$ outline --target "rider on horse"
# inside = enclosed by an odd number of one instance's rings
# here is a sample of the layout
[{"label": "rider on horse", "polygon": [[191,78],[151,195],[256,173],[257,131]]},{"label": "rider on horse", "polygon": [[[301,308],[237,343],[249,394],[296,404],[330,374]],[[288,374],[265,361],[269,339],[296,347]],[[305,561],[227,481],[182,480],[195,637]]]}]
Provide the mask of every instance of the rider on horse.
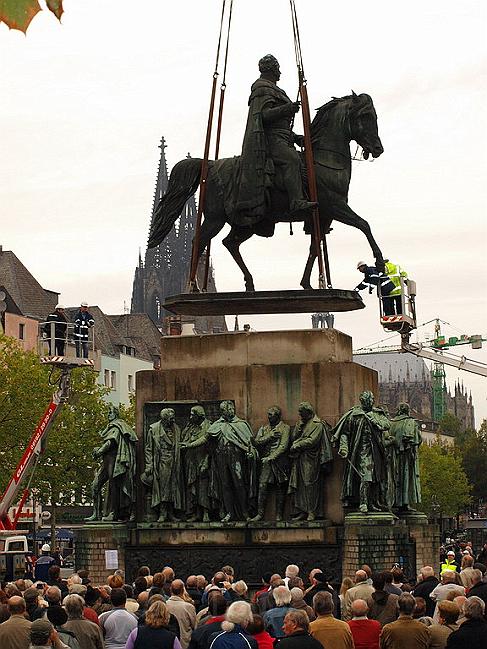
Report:
[{"label": "rider on horse", "polygon": [[293,133],[290,127],[294,116],[299,110],[299,102],[292,102],[283,90],[276,85],[280,77],[279,63],[273,55],[268,54],[259,61],[260,78],[253,83],[249,100],[249,112],[242,150],[239,187],[236,210],[239,214],[239,225],[252,225],[264,218],[266,210],[265,192],[271,187],[274,167],[278,168],[282,177],[281,181],[288,195],[289,203],[289,211],[291,215],[311,210],[316,204],[305,199],[302,183],[300,155],[294,147],[295,143],[302,146],[304,138]]}]

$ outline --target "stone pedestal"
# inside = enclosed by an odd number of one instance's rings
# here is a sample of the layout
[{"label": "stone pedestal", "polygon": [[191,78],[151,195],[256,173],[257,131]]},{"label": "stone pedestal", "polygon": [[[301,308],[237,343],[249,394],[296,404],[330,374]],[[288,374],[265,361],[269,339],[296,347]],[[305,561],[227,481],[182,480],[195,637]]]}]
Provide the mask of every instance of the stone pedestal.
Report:
[{"label": "stone pedestal", "polygon": [[123,523],[93,522],[95,523],[86,523],[84,527],[76,530],[75,536],[76,548],[76,570],[89,569],[90,578],[95,585],[106,583],[108,575],[113,574],[114,569],[105,569],[105,550],[118,550],[119,569],[125,569],[125,548],[129,539],[128,525]]}]

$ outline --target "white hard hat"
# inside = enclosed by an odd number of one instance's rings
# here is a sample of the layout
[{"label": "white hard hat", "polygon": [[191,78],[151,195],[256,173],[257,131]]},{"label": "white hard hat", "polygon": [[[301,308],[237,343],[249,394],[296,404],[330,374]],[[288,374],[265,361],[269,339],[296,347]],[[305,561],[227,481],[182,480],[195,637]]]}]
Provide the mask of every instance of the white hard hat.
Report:
[{"label": "white hard hat", "polygon": [[361,266],[365,266],[367,265],[366,262],[362,261],[359,261],[357,264],[357,269],[360,269]]},{"label": "white hard hat", "polygon": [[44,544],[41,549],[42,552],[50,552],[50,545],[48,544]]},{"label": "white hard hat", "polygon": [[455,552],[453,550],[449,550],[447,553],[447,555],[451,555],[455,556]]},{"label": "white hard hat", "polygon": [[86,307],[88,307],[89,306],[87,302],[86,301],[82,301],[84,302],[81,302],[81,306]]},{"label": "white hard hat", "polygon": [[56,306],[56,310],[60,309],[64,310],[65,308],[66,307],[62,304],[57,304]]}]

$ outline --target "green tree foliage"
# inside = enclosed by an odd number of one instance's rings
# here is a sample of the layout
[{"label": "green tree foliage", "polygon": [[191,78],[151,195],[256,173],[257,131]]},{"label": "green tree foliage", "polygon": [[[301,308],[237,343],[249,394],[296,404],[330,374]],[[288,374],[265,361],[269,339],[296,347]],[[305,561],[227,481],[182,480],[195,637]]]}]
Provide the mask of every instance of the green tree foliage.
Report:
[{"label": "green tree foliage", "polygon": [[[71,371],[71,391],[69,399],[48,435],[45,451],[40,457],[31,485],[38,489],[41,501],[52,506],[79,503],[88,493],[94,474],[93,448],[99,444],[98,432],[105,427],[108,410],[108,406],[102,397],[108,390],[96,383],[96,373],[86,367]],[[56,388],[55,384],[61,370],[48,368],[40,365],[38,356],[31,352],[25,352],[15,340],[2,336],[0,342],[0,454],[2,469],[0,476],[0,488],[4,488],[23,453],[38,421],[46,409]],[[51,523],[55,524],[55,514]]]},{"label": "green tree foliage", "polygon": [[441,432],[447,435],[456,436],[460,434],[462,430],[462,425],[460,420],[456,416],[449,412],[446,412],[441,419],[439,423],[440,429]]},{"label": "green tree foliage", "polygon": [[474,502],[478,505],[487,500],[487,420],[484,419],[480,428],[478,431],[469,429],[456,439],[455,444],[461,454],[463,467],[469,481],[472,485],[472,495]]},{"label": "green tree foliage", "polygon": [[463,468],[461,459],[452,447],[443,445],[438,441],[430,445],[423,444],[420,448],[420,471],[422,495],[421,509],[431,517],[443,516],[448,517],[456,516],[460,512],[469,504],[471,487]]}]

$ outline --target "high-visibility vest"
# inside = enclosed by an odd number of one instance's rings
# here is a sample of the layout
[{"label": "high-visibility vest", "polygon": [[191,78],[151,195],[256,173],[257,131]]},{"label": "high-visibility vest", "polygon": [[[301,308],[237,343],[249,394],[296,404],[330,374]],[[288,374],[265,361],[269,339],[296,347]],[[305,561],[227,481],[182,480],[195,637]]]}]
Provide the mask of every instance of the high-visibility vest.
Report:
[{"label": "high-visibility vest", "polygon": [[407,273],[401,269],[401,267],[389,261],[385,265],[385,272],[388,276],[395,287],[388,295],[401,295],[401,277],[406,280],[407,276]]},{"label": "high-visibility vest", "polygon": [[441,576],[445,571],[451,571],[456,572],[457,570],[457,565],[454,559],[451,563],[447,558],[444,563],[441,564],[440,573]]}]

